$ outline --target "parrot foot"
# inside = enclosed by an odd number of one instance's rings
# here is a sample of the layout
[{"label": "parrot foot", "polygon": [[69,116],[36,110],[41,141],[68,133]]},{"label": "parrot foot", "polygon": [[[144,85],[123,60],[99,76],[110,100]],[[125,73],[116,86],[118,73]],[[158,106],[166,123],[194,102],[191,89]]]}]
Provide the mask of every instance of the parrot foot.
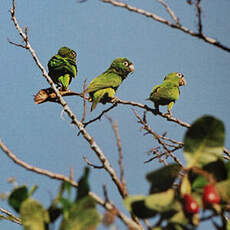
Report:
[{"label": "parrot foot", "polygon": [[120,100],[118,97],[114,96],[111,100],[112,103],[115,104],[119,102]]},{"label": "parrot foot", "polygon": [[160,113],[159,108],[155,108],[153,111],[154,114],[156,115]]},{"label": "parrot foot", "polygon": [[69,88],[65,88],[61,87],[59,90],[59,91],[66,92],[70,92],[70,89]]},{"label": "parrot foot", "polygon": [[167,118],[170,118],[172,117],[172,114],[170,110],[168,113],[165,114],[169,117]]}]

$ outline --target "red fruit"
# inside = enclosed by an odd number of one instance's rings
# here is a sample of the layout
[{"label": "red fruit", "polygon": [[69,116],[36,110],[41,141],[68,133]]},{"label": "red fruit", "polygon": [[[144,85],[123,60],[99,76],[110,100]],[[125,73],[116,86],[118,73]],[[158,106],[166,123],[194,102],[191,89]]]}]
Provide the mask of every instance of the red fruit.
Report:
[{"label": "red fruit", "polygon": [[214,186],[215,185],[209,184],[205,186],[203,192],[203,201],[204,205],[215,204],[219,204],[221,200],[220,196],[219,195]]},{"label": "red fruit", "polygon": [[199,212],[199,206],[195,199],[189,194],[185,194],[184,197],[184,206],[185,212],[191,214],[195,214]]}]

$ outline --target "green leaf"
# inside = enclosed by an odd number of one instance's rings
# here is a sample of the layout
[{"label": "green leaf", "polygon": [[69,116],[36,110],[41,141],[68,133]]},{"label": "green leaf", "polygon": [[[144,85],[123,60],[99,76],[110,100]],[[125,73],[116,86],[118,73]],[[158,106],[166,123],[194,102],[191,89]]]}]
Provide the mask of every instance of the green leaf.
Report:
[{"label": "green leaf", "polygon": [[150,195],[145,198],[145,204],[149,209],[153,209],[155,211],[159,212],[163,212],[167,211],[171,209],[171,206],[169,206],[173,203],[174,199],[175,193],[174,189],[170,189],[165,192],[157,193],[155,193]]},{"label": "green leaf", "polygon": [[227,178],[230,179],[230,161],[229,161],[225,163],[225,167],[227,171]]},{"label": "green leaf", "polygon": [[186,194],[190,194],[191,192],[191,184],[188,178],[188,174],[185,174],[182,179],[180,187],[180,192],[181,196],[184,196]]},{"label": "green leaf", "polygon": [[28,193],[28,196],[32,196],[37,189],[38,189],[38,185],[33,185]]},{"label": "green leaf", "polygon": [[228,204],[230,201],[230,180],[226,180],[221,182],[220,182],[215,185],[215,187],[220,195],[222,199],[223,200],[227,202]]},{"label": "green leaf", "polygon": [[22,221],[22,225],[23,225],[25,230],[45,230],[45,224],[49,222],[49,215],[48,213],[39,202],[30,198],[27,198],[22,204],[20,210],[20,214]]},{"label": "green leaf", "polygon": [[146,175],[147,180],[151,183],[150,194],[155,193],[156,193],[168,190],[173,184],[178,175],[181,168],[181,167],[176,164],[171,164],[169,165],[164,167],[150,173]]},{"label": "green leaf", "polygon": [[143,219],[152,217],[156,215],[157,213],[151,209],[147,208],[145,204],[145,200],[146,196],[142,195],[136,195],[132,196],[128,196],[128,197],[124,199],[124,203],[125,207],[129,210],[129,212],[140,218],[144,218]]},{"label": "green leaf", "polygon": [[20,208],[21,205],[24,200],[25,200],[29,197],[28,190],[27,186],[23,185],[23,186],[18,187],[13,190],[10,195],[8,199],[8,202],[11,207],[17,212],[19,212]]},{"label": "green leaf", "polygon": [[72,185],[68,182],[63,182],[63,186],[62,184],[64,191],[68,192],[67,193],[68,199],[70,199],[71,195],[71,191]]},{"label": "green leaf", "polygon": [[202,189],[205,185],[209,183],[205,177],[203,176],[198,176],[194,181],[192,185],[192,189],[195,190],[197,190]]},{"label": "green leaf", "polygon": [[90,174],[90,169],[87,167],[85,167],[83,175],[80,179],[78,183],[79,184],[78,188],[78,192],[77,195],[76,200],[82,199],[83,197],[88,196],[89,190],[90,192],[90,187],[88,182],[89,172]]},{"label": "green leaf", "polygon": [[218,160],[214,162],[212,162],[204,166],[203,169],[204,170],[208,172],[213,175],[216,181],[222,181],[227,179],[227,172],[224,162],[222,160]]},{"label": "green leaf", "polygon": [[101,218],[99,214],[96,209],[96,205],[94,200],[91,197],[87,196],[83,198],[74,203],[71,208],[70,211],[68,218],[64,218],[59,229],[60,230],[95,230],[97,226],[100,222]]},{"label": "green leaf", "polygon": [[61,208],[53,206],[50,206],[48,210],[47,210],[49,214],[51,224],[52,222],[53,224],[56,220],[62,213],[63,212]]},{"label": "green leaf", "polygon": [[226,230],[230,230],[230,220],[227,220],[226,223]]},{"label": "green leaf", "polygon": [[223,160],[223,154],[222,156],[224,146],[225,132],[224,126],[223,122],[211,116],[206,116],[202,117],[195,121],[192,125],[187,131],[184,138],[184,149],[185,157],[187,161],[187,167],[191,167],[195,166],[200,167],[209,163],[215,161],[219,159]]}]

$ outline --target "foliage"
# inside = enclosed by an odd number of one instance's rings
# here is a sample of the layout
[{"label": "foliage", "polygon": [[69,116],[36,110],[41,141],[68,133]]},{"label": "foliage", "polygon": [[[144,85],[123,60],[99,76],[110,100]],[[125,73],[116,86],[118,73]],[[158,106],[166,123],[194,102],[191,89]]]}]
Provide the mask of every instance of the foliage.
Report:
[{"label": "foliage", "polygon": [[74,200],[71,199],[71,194],[72,186],[67,182],[63,182],[60,187],[59,192],[57,196],[47,210],[37,201],[31,198],[34,191],[34,186],[28,193],[28,187],[24,185],[17,187],[13,190],[9,196],[8,201],[9,205],[18,212],[20,216],[25,230],[46,230],[50,229],[50,224],[55,222],[59,217],[63,219],[62,220],[59,230],[91,230],[95,229],[100,222],[100,216],[96,209],[96,204],[94,200],[88,194],[90,190],[88,180],[89,172],[89,168],[85,168],[85,172],[79,181],[79,187],[78,191]]},{"label": "foliage", "polygon": [[[136,195],[127,197],[124,201],[125,205],[130,212],[136,216],[143,219],[152,217],[159,216],[159,222],[157,222],[156,229],[191,229],[198,226],[201,220],[199,216],[201,212],[205,215],[207,209],[211,214],[209,217],[213,222],[217,229],[228,229],[229,224],[223,217],[228,210],[228,206],[230,202],[230,189],[229,162],[223,162],[222,153],[224,146],[224,124],[219,120],[210,116],[203,116],[194,122],[185,134],[184,141],[185,144],[184,149],[185,156],[187,160],[187,167],[183,169],[174,164],[169,165],[152,172],[147,175],[147,179],[152,185],[148,196]],[[217,216],[221,217],[222,222],[221,227],[214,222],[213,218]]]}]

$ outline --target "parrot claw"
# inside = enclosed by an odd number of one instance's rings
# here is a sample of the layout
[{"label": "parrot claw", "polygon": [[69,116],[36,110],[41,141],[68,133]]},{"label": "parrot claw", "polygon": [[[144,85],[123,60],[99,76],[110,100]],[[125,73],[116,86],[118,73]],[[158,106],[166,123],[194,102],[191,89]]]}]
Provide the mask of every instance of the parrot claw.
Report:
[{"label": "parrot claw", "polygon": [[169,112],[165,114],[169,117],[167,118],[170,118],[172,117],[172,114],[173,113]]},{"label": "parrot claw", "polygon": [[118,97],[114,96],[111,100],[111,102],[115,104],[119,102],[120,99]]},{"label": "parrot claw", "polygon": [[59,90],[59,91],[66,92],[70,92],[70,89],[69,88],[65,88],[61,87]]}]

